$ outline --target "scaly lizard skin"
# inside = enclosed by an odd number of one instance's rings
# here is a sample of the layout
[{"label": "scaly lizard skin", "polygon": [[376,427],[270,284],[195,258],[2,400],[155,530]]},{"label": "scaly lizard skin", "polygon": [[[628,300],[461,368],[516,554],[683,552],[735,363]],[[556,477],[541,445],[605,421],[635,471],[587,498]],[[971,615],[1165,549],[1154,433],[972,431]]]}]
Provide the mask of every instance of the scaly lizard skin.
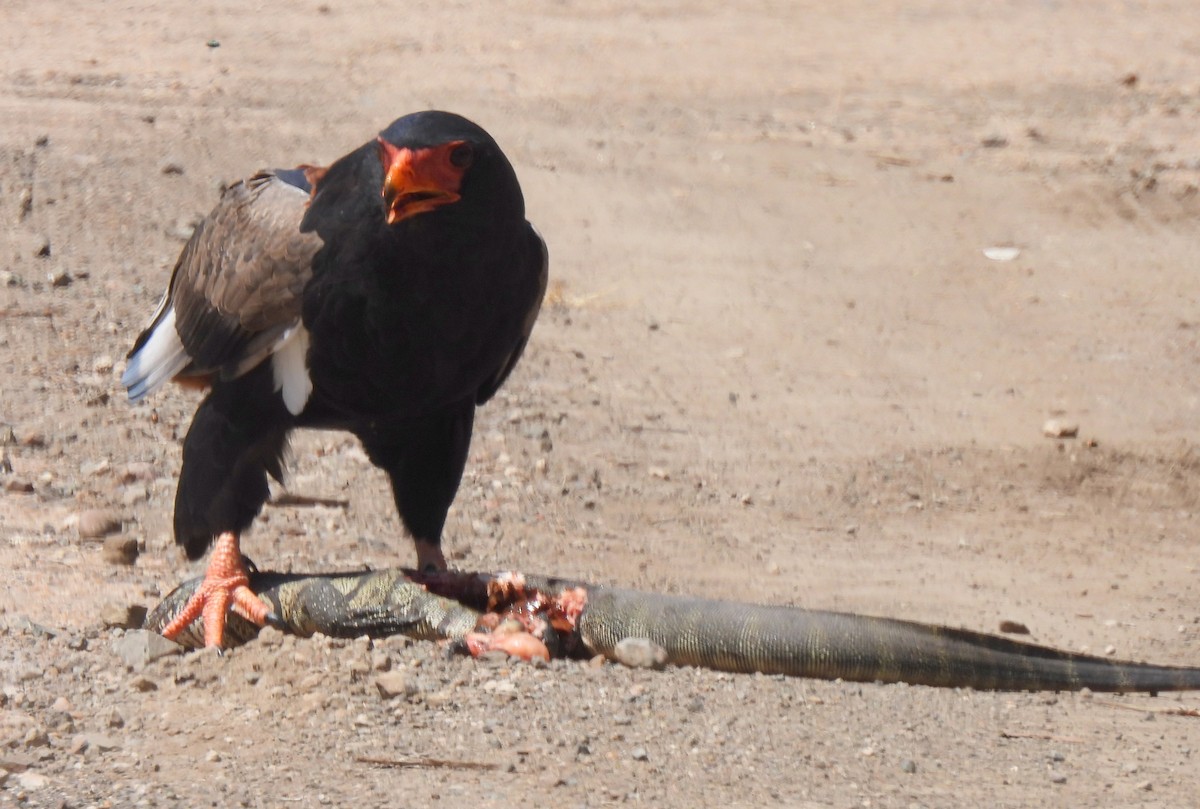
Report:
[{"label": "scaly lizard skin", "polygon": [[[647,638],[666,650],[668,663],[729,671],[870,682],[894,682],[987,690],[1151,692],[1200,689],[1200,667],[1160,666],[1072,653],[967,630],[878,617],[655,594],[597,586],[547,577],[461,572],[427,573],[390,569],[348,575],[253,574],[250,587],[281,617],[285,630],[305,637],[316,632],[339,637],[406,635],[420,639],[469,640],[479,626],[491,625],[482,611],[505,610],[531,627],[556,654],[613,656],[617,643],[626,638]],[[178,587],[148,616],[146,628],[157,631],[178,613],[197,583],[193,580]],[[226,645],[237,645],[254,636],[259,628],[231,614],[226,633]],[[179,640],[186,645],[202,646],[202,627],[198,619]]]}]

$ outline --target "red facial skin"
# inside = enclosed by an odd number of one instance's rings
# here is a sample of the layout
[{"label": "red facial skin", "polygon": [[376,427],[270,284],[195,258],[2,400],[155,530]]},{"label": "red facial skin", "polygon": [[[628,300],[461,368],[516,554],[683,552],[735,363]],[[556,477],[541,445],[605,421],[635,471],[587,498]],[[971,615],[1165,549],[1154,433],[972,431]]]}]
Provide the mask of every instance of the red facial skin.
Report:
[{"label": "red facial skin", "polygon": [[385,172],[385,178],[381,193],[387,205],[386,221],[390,226],[411,217],[459,200],[462,178],[471,161],[470,146],[461,140],[416,150],[397,146],[379,138],[379,156]]}]

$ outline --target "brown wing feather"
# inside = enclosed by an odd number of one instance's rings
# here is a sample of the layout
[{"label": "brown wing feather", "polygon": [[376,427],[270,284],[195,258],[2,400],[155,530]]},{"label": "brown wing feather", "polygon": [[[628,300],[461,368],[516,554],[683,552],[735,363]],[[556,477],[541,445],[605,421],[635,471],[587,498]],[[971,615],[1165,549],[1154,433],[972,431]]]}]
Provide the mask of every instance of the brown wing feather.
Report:
[{"label": "brown wing feather", "polygon": [[268,354],[276,341],[299,321],[301,294],[312,273],[312,259],[322,243],[317,235],[298,231],[309,193],[285,182],[271,172],[262,172],[229,188],[209,216],[201,223],[182,252],[170,282],[167,308],[174,307],[176,331],[191,361],[185,373],[221,372],[226,375],[242,374]]}]

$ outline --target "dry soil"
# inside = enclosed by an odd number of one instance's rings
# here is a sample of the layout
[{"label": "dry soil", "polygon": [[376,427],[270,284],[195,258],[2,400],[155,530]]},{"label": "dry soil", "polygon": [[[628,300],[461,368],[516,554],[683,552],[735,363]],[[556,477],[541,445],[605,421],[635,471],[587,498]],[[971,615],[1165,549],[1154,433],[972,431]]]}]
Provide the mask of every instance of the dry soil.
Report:
[{"label": "dry soil", "polygon": [[[6,0],[0,10],[0,411],[7,464],[0,478],[0,803],[39,806],[724,806],[735,807],[1188,806],[1200,795],[1200,718],[1200,698],[985,693],[565,664],[542,668],[451,659],[437,645],[274,639],[229,654],[170,657],[133,672],[122,664],[103,616],[156,598],[191,572],[169,538],[173,487],[195,394],[173,388],[133,408],[117,384],[125,352],[155,303],[191,224],[214,204],[219,184],[263,167],[333,160],[405,112],[434,106],[464,113],[489,128],[517,166],[532,218],[551,245],[553,287],[523,364],[481,419],[445,541],[456,566],[536,570],[649,589],[858,611],[995,631],[1003,619],[1025,623],[1039,643],[1167,663],[1200,664],[1197,234],[1200,167],[1200,4],[1076,0],[992,2],[530,2],[92,2]],[[268,506],[245,549],[265,568],[319,570],[410,563],[384,480],[350,437],[317,433],[296,440],[287,492],[331,501],[315,507]],[[91,535],[106,514],[142,552],[134,565],[114,564]],[[387,667],[404,681],[405,695],[384,700],[374,682]],[[1048,418],[1079,425],[1076,439],[1045,438]]]}]

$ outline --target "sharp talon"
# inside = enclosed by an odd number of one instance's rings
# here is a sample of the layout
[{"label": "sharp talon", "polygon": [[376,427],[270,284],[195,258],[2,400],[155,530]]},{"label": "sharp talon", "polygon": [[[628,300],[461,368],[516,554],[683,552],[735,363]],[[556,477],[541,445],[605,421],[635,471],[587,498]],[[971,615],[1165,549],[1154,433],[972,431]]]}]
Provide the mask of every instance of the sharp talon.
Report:
[{"label": "sharp talon", "polygon": [[287,626],[283,618],[273,611],[268,611],[265,616],[265,619],[268,624],[280,630],[285,630]]},{"label": "sharp talon", "polygon": [[181,612],[162,631],[162,635],[173,640],[196,619],[202,616],[204,623],[204,646],[220,648],[223,644],[227,612],[231,610],[252,623],[263,626],[270,608],[250,590],[245,557],[240,554],[237,534],[223,533],[217,537],[204,578]]}]

